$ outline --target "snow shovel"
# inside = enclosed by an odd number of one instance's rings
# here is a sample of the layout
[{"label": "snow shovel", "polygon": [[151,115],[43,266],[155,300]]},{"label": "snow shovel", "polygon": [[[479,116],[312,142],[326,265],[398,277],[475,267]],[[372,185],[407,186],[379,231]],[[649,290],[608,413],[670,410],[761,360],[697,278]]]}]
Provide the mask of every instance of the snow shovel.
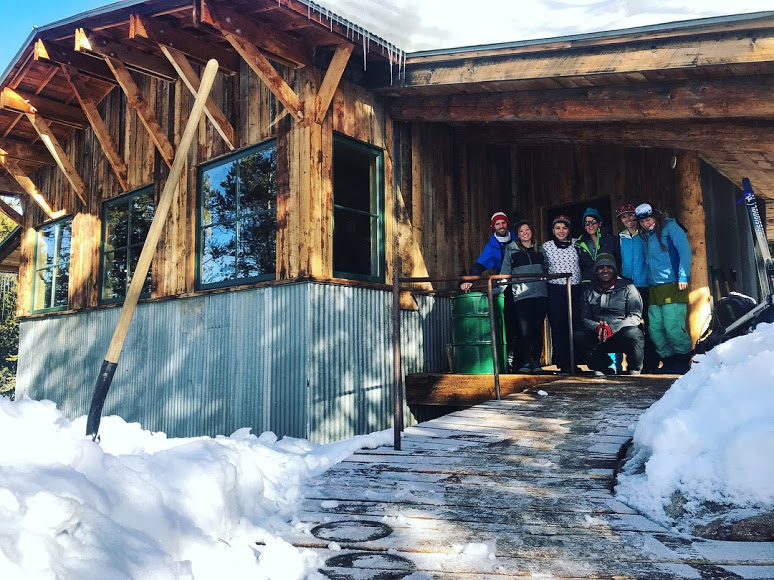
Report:
[{"label": "snow shovel", "polygon": [[97,441],[102,409],[115,373],[125,339],[143,287],[175,193],[184,165],[218,69],[218,62],[212,58],[206,65],[192,110],[181,140],[176,152],[170,172],[161,194],[157,208],[145,241],[125,300],[105,358],[100,369],[88,414],[86,435]]}]

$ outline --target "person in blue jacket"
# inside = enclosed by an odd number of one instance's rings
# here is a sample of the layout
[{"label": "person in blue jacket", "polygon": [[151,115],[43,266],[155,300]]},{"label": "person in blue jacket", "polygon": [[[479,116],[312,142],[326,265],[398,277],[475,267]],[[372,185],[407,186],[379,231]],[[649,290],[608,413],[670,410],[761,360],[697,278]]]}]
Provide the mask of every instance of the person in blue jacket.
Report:
[{"label": "person in blue jacket", "polygon": [[689,282],[692,254],[686,233],[674,219],[666,217],[646,203],[638,205],[635,212],[642,231],[641,235],[645,243],[645,254],[649,291],[649,333],[663,362],[660,372],[680,374],[687,372],[690,367],[691,338],[686,328],[687,309],[689,300]]},{"label": "person in blue jacket", "polygon": [[[490,219],[490,226],[493,232],[479,256],[470,268],[468,274],[472,276],[479,276],[488,270],[494,270],[494,273],[500,273],[506,248],[516,237],[509,231],[510,221],[507,215],[501,211],[496,211]],[[512,364],[514,346],[512,342],[514,336],[513,327],[512,300],[504,300],[504,316],[506,335],[509,341],[507,345],[508,363],[508,369]],[[467,292],[472,286],[472,282],[464,282],[459,285],[462,291]]]},{"label": "person in blue jacket", "polygon": [[645,343],[643,372],[648,373],[657,371],[660,361],[658,353],[653,342],[648,335],[648,320],[649,293],[647,273],[647,266],[645,258],[645,240],[640,234],[639,223],[635,214],[635,206],[631,204],[622,204],[615,213],[623,227],[619,234],[621,257],[621,277],[630,280],[635,286],[640,294],[643,304],[642,315],[645,333]]}]

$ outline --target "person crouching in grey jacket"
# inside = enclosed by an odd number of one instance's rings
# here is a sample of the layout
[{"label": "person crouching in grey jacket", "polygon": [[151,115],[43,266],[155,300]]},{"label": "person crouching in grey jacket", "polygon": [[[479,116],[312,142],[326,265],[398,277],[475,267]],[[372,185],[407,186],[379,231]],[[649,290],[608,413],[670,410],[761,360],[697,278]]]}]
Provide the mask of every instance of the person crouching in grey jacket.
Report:
[{"label": "person crouching in grey jacket", "polygon": [[603,253],[598,255],[594,263],[594,280],[584,288],[581,303],[581,328],[575,332],[575,345],[581,361],[586,363],[596,376],[616,373],[609,366],[610,360],[607,353],[625,353],[627,360],[627,374],[640,374],[642,368],[644,351],[644,334],[640,327],[642,320],[642,301],[639,293],[632,283],[618,276],[615,258],[610,254]]}]

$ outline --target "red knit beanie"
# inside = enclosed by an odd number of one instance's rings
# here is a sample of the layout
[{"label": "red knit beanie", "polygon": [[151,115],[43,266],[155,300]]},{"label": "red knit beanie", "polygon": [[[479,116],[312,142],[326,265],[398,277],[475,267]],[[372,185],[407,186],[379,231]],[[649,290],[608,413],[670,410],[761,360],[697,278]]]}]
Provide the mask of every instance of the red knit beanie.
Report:
[{"label": "red knit beanie", "polygon": [[495,222],[499,220],[504,220],[509,227],[510,225],[510,220],[504,212],[495,212],[492,216],[490,220],[490,228],[494,229]]}]

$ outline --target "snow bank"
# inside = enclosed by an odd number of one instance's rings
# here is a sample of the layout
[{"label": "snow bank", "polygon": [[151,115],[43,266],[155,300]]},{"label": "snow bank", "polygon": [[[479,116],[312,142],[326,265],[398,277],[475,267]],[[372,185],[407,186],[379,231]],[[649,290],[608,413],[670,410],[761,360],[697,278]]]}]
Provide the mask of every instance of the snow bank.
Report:
[{"label": "snow bank", "polygon": [[753,333],[729,341],[698,357],[690,372],[678,380],[663,397],[641,416],[634,435],[634,455],[626,465],[616,488],[618,498],[658,521],[667,524],[676,523],[663,511],[677,491],[688,501],[682,508],[689,515],[699,515],[708,502],[716,502],[727,507],[750,508],[760,511],[774,509],[774,339],[774,324],[761,324]]},{"label": "snow bank", "polygon": [[144,430],[117,417],[105,417],[102,422],[100,446],[85,437],[85,416],[70,423],[50,401],[39,402],[25,399],[14,402],[0,398],[0,578],[147,578],[302,578],[319,565],[310,551],[298,550],[281,539],[299,503],[302,483],[345,458],[356,449],[390,443],[393,435],[388,431],[321,446],[303,440],[286,438],[279,441],[272,432],[256,437],[244,428],[227,437],[174,439]]}]

